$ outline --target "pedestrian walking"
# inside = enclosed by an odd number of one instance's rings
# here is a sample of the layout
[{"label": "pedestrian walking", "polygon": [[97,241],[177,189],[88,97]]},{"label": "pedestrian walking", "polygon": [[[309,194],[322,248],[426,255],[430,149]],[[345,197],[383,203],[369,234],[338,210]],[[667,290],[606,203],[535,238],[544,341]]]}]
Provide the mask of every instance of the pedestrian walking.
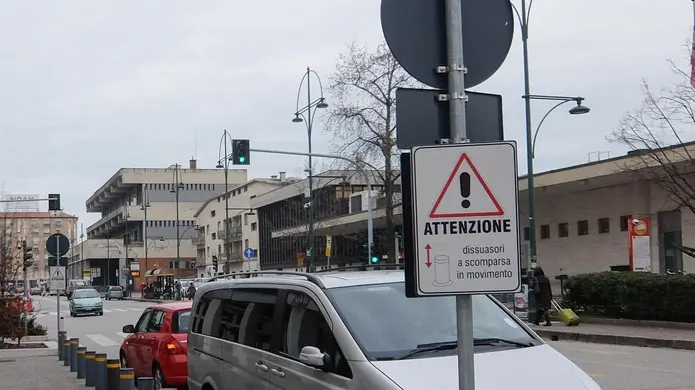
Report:
[{"label": "pedestrian walking", "polygon": [[550,281],[545,275],[543,270],[540,266],[534,269],[534,278],[535,280],[533,292],[535,297],[537,309],[537,313],[534,324],[539,326],[541,318],[545,319],[545,326],[551,326],[549,311],[550,311],[552,304],[552,291]]}]

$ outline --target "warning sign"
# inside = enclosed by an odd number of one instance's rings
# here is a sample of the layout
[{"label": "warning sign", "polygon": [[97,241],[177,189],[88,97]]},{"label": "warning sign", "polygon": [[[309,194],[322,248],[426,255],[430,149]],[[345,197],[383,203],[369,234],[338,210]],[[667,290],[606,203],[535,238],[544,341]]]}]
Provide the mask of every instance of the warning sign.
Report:
[{"label": "warning sign", "polygon": [[[504,215],[504,211],[476,167],[471,161],[468,153],[462,153],[442,189],[429,214],[429,218],[450,218],[496,216]],[[470,201],[475,198],[475,202]]]},{"label": "warning sign", "polygon": [[517,154],[515,142],[441,145],[414,148],[411,155],[414,208],[413,213],[413,226],[417,231],[415,236],[417,295],[445,295],[514,292],[520,288],[521,282],[519,247]]},{"label": "warning sign", "polygon": [[49,287],[52,291],[65,290],[66,288],[66,276],[65,267],[57,266],[53,266],[49,268],[49,277],[50,275],[49,283]]}]

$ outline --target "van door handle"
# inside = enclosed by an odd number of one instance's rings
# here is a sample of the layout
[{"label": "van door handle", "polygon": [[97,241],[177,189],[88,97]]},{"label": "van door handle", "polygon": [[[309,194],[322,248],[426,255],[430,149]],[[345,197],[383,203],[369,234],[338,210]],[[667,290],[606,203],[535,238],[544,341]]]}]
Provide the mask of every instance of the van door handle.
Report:
[{"label": "van door handle", "polygon": [[274,368],[270,370],[272,374],[280,378],[284,378],[286,375],[285,373],[277,369]]},{"label": "van door handle", "polygon": [[267,366],[261,361],[260,361],[255,364],[255,365],[259,371],[263,372],[267,372],[268,370],[268,366]]}]

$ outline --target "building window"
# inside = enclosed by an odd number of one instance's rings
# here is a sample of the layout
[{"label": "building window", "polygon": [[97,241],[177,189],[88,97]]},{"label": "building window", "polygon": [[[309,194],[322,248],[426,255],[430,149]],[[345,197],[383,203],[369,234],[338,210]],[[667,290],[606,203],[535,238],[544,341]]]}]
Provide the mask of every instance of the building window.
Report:
[{"label": "building window", "polygon": [[255,222],[253,223],[251,223],[251,230],[253,231],[257,230],[257,223]]},{"label": "building window", "polygon": [[579,236],[588,235],[589,231],[589,227],[588,222],[587,220],[582,220],[577,222],[577,232]]},{"label": "building window", "polygon": [[216,237],[216,233],[212,233],[211,235],[213,240],[218,239]]},{"label": "building window", "polygon": [[550,226],[548,225],[541,225],[540,230],[540,238],[543,239],[549,239],[550,237]]},{"label": "building window", "polygon": [[211,210],[211,217],[215,217],[216,216],[216,212],[215,210]]},{"label": "building window", "polygon": [[568,237],[569,235],[569,227],[568,223],[559,223],[558,226],[558,237]]},{"label": "building window", "polygon": [[530,232],[529,227],[524,227],[523,230],[523,237],[524,241],[529,241],[530,237]]},{"label": "building window", "polygon": [[628,229],[628,221],[633,217],[630,215],[623,215],[625,216],[620,216],[620,231],[627,231]]},{"label": "building window", "polygon": [[606,234],[610,232],[610,222],[609,218],[599,218],[598,221],[598,233],[601,234]]}]

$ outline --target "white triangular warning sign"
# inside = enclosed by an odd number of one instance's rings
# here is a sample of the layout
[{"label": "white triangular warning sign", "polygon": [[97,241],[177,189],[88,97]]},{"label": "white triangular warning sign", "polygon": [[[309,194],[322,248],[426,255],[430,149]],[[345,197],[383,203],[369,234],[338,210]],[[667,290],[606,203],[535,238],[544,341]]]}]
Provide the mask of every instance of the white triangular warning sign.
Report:
[{"label": "white triangular warning sign", "polygon": [[429,214],[429,218],[449,218],[482,217],[500,216],[504,215],[504,211],[487,184],[467,154],[463,152],[449,175]]},{"label": "white triangular warning sign", "polygon": [[58,268],[56,268],[52,276],[52,279],[59,279],[64,278],[64,276],[63,272],[59,266]]}]

